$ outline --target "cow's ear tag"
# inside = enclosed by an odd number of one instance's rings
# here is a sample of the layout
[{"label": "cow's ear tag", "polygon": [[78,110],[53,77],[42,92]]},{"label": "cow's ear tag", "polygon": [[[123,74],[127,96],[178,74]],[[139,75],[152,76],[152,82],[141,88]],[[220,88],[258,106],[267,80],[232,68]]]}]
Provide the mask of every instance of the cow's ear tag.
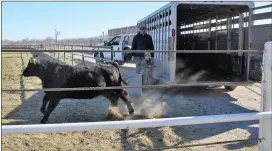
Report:
[{"label": "cow's ear tag", "polygon": [[37,59],[32,57],[30,60],[30,63],[36,64],[37,60]]}]

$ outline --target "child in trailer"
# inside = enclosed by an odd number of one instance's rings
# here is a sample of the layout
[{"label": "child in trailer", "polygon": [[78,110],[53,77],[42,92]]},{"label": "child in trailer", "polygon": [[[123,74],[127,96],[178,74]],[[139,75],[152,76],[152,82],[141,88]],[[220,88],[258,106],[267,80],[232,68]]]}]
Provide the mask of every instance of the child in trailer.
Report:
[{"label": "child in trailer", "polygon": [[142,60],[141,65],[142,83],[142,85],[151,85],[153,80],[152,73],[153,68],[157,67],[154,65],[154,61],[151,57],[151,53],[150,52],[146,52],[145,54],[145,58],[146,59]]}]

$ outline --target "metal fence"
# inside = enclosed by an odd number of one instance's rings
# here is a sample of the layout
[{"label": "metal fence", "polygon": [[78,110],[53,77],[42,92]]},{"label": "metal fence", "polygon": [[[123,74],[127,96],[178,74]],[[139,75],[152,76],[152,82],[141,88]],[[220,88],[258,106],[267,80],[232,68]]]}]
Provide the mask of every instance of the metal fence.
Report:
[{"label": "metal fence", "polygon": [[[271,49],[272,42],[267,42],[264,47],[263,56],[263,62],[262,93],[262,109],[260,113],[249,113],[221,115],[202,116],[192,117],[170,118],[163,119],[141,120],[126,121],[104,122],[80,123],[55,124],[37,125],[16,125],[2,126],[2,131],[4,134],[13,133],[23,133],[46,132],[75,131],[97,130],[100,129],[123,129],[134,128],[157,127],[165,126],[188,125],[212,123],[232,122],[237,121],[260,120],[260,128],[259,139],[261,140],[259,143],[259,150],[264,151],[268,151],[272,150],[272,146],[271,144],[272,138],[271,134],[272,120],[272,102],[272,97],[271,93],[272,87],[272,60],[272,47]],[[5,91],[38,91],[36,90],[45,91],[65,91],[86,90],[117,89],[128,88],[131,86],[127,86],[123,87],[102,87],[74,88],[56,88],[55,90],[51,89],[34,89],[24,90],[2,89]],[[207,85],[220,85],[251,84],[247,82],[243,83],[237,83],[233,82],[227,83],[218,83],[199,83],[172,85],[159,85],[141,86],[141,88],[171,87],[198,86]],[[230,52],[225,50],[203,51],[197,50],[191,51],[168,51],[175,53],[228,53]],[[2,52],[41,52],[41,50],[18,49],[9,49],[2,47]],[[234,50],[231,52],[250,52],[255,50]],[[42,50],[44,51],[51,52],[55,51],[55,50]],[[64,51],[69,51],[67,50],[57,50],[57,52]],[[90,50],[89,52],[95,52],[95,50]],[[100,52],[105,51],[103,50],[98,50]],[[81,52],[85,51],[87,51],[82,49]],[[72,50],[75,51],[79,51],[81,50]],[[109,52],[113,52],[112,50]]]}]

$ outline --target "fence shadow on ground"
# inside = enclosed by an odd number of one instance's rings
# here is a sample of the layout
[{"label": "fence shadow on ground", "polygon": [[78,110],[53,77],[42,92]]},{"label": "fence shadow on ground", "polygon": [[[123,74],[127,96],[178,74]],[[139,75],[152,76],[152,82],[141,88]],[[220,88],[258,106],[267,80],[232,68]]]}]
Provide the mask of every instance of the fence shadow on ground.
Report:
[{"label": "fence shadow on ground", "polygon": [[[110,104],[108,100],[102,97],[98,97],[98,98],[90,100],[82,100],[72,99],[74,100],[66,99],[62,100],[60,103],[52,113],[49,118],[48,123],[68,123],[83,122],[87,122],[106,121],[106,117],[108,112],[108,109]],[[39,124],[40,120],[42,119],[43,115],[40,111],[41,103],[42,105],[42,99],[45,93],[41,92],[38,92],[28,98],[22,101],[22,104],[15,110],[3,118],[15,120],[14,122],[8,124],[8,125],[19,124]]]},{"label": "fence shadow on ground", "polygon": [[[17,107],[12,111],[4,117],[5,118],[3,119],[8,118],[14,114],[19,110],[20,106],[18,107]],[[20,77],[20,89],[25,89],[23,76],[21,74],[19,75]],[[20,57],[21,61],[21,71],[23,71],[25,66],[25,62],[24,61],[22,53],[21,55],[21,59]],[[26,96],[25,94],[25,91],[21,91],[23,92],[20,92],[20,97],[21,103],[23,99],[24,101]],[[11,95],[15,93],[9,93]],[[14,57],[8,57],[11,58],[16,58]]]}]

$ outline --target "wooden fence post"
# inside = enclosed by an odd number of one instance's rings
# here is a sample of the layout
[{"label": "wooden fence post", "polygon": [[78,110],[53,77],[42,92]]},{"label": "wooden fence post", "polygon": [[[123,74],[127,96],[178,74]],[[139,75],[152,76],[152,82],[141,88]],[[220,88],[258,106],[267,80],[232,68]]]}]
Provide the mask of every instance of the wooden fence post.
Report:
[{"label": "wooden fence post", "polygon": [[[72,52],[72,64],[73,66],[74,54],[73,56],[73,51]],[[71,45],[71,50],[73,50],[73,45],[72,47]]]},{"label": "wooden fence post", "polygon": [[64,47],[64,63],[66,61],[65,56],[65,44]]},{"label": "wooden fence post", "polygon": [[[84,65],[85,64],[84,57],[84,52],[82,52],[82,64]],[[83,51],[83,47],[82,45],[82,49]]]},{"label": "wooden fence post", "polygon": [[[56,44],[54,44],[54,50],[56,50],[57,48],[56,49]],[[56,52],[54,51],[54,58],[56,56]]]},{"label": "wooden fence post", "polygon": [[[58,50],[60,50],[60,45],[58,45]],[[59,59],[59,51],[58,53],[58,61]]]}]

